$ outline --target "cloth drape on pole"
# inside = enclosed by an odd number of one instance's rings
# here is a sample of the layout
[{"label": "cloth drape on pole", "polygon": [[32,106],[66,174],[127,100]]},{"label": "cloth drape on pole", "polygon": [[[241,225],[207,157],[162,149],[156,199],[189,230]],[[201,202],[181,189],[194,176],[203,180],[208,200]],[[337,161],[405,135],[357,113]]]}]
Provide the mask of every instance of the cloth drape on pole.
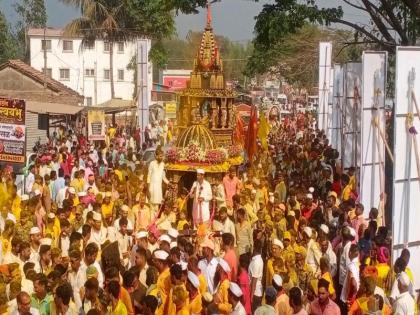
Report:
[{"label": "cloth drape on pole", "polygon": [[362,63],[347,63],[344,67],[345,82],[344,91],[344,109],[342,117],[342,126],[343,130],[342,135],[342,164],[345,169],[347,169],[353,166],[357,169],[360,165],[360,129],[361,107],[360,93],[361,89]]},{"label": "cloth drape on pole", "polygon": [[319,102],[317,123],[320,130],[327,130],[328,106],[328,100],[330,87],[331,63],[332,46],[331,42],[319,42],[319,69],[318,92],[318,98]]},{"label": "cloth drape on pole", "polygon": [[[420,230],[416,225],[420,220],[419,206],[420,202],[420,175],[417,163],[420,153],[418,148],[420,123],[415,102],[420,96],[420,47],[397,47],[396,54],[395,104],[394,111],[394,164],[392,218],[392,226],[393,258],[397,257],[403,248],[407,247],[411,252],[410,264],[413,274],[420,274],[420,264],[415,262],[420,261]],[[414,285],[416,289],[420,288],[420,279],[416,276]]]},{"label": "cloth drape on pole", "polygon": [[342,150],[341,146],[342,134],[342,120],[341,118],[343,114],[343,104],[344,82],[344,74],[342,65],[335,64],[334,67],[333,93],[332,115],[331,130],[331,143],[332,147],[338,151],[341,157]]},{"label": "cloth drape on pole", "polygon": [[362,63],[363,65],[363,84],[362,101],[361,124],[361,142],[360,159],[361,163],[360,176],[360,200],[365,209],[365,217],[368,217],[370,209],[374,207],[380,210],[382,221],[384,218],[384,211],[381,199],[385,192],[385,143],[386,139],[381,139],[381,134],[385,129],[385,107],[386,85],[387,61],[387,52],[370,52],[368,51],[363,53]]}]

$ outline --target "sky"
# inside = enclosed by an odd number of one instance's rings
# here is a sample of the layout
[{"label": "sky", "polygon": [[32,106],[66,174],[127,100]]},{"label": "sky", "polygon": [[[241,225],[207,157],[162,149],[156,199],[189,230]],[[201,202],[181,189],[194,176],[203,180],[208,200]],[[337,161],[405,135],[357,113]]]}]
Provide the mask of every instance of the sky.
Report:
[{"label": "sky", "polygon": [[[223,35],[234,41],[243,42],[250,40],[253,36],[253,30],[255,23],[255,17],[261,10],[264,4],[272,2],[274,0],[260,0],[257,2],[250,0],[222,0],[221,2],[213,4],[213,25],[215,33],[219,35]],[[45,0],[47,8],[48,18],[48,26],[55,27],[62,27],[72,19],[78,16],[79,12],[74,8],[68,6],[57,0]],[[202,31],[205,25],[205,9],[201,9],[199,14],[193,15],[180,15],[176,17],[177,33],[180,38],[185,38],[189,30],[196,31]],[[321,7],[342,5],[347,19],[362,22],[367,19],[357,10],[344,4],[342,0],[318,0],[317,2]],[[0,9],[5,15],[9,22],[13,24],[16,20],[16,16],[12,4],[18,0],[0,0]]]}]

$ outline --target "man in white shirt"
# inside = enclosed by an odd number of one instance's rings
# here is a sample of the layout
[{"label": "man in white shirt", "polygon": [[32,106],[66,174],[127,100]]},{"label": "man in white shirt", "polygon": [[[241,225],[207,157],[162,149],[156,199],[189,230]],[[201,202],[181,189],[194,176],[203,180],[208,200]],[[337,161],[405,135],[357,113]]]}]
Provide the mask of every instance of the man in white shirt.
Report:
[{"label": "man in white shirt", "polygon": [[241,289],[235,282],[231,282],[229,287],[228,296],[228,300],[229,302],[232,306],[232,315],[246,315],[246,311],[244,307],[241,302],[241,298],[243,294],[243,293]]},{"label": "man in white shirt", "polygon": [[127,219],[127,229],[129,230],[133,230],[133,223],[129,218],[128,220],[128,216],[130,209],[127,205],[122,205],[120,209],[120,218],[116,219],[114,223],[114,227],[116,231],[119,231],[120,229],[120,222],[121,218],[123,218]]},{"label": "man in white shirt", "polygon": [[35,262],[39,261],[39,251],[41,236],[41,232],[39,228],[37,227],[32,227],[30,230],[30,243],[31,253],[30,260],[34,262],[37,261]]},{"label": "man in white shirt", "polygon": [[97,279],[99,283],[99,287],[103,289],[104,281],[104,275],[102,271],[102,269],[99,263],[96,259],[99,251],[99,246],[95,243],[89,243],[86,247],[84,251],[84,260],[81,262],[80,267],[81,271],[84,276],[83,283],[85,282],[87,278],[86,275],[86,271],[89,266],[94,266],[98,274]]},{"label": "man in white shirt", "polygon": [[410,315],[415,313],[415,305],[413,297],[409,294],[409,286],[411,282],[408,276],[405,272],[402,272],[398,278],[398,287],[400,294],[393,305],[393,314],[398,315]]},{"label": "man in white shirt", "polygon": [[165,164],[163,161],[163,152],[159,149],[157,149],[155,155],[156,153],[156,159],[149,164],[147,180],[149,196],[149,203],[151,208],[153,218],[163,200],[162,182],[169,185],[169,182],[166,177],[165,172]]},{"label": "man in white shirt", "polygon": [[222,232],[225,233],[229,233],[233,235],[234,239],[234,246],[236,246],[236,232],[234,223],[230,219],[227,214],[227,208],[225,207],[223,207],[219,209],[219,219],[222,225]]},{"label": "man in white shirt", "polygon": [[86,280],[86,275],[82,273],[85,272],[81,268],[81,252],[78,250],[73,250],[69,252],[70,260],[71,271],[68,274],[68,279],[71,285],[73,290],[74,300],[78,310],[82,305],[81,297],[80,293],[81,289],[84,285],[84,281]]},{"label": "man in white shirt", "polygon": [[342,231],[343,247],[341,253],[341,255],[339,261],[339,285],[343,287],[346,276],[347,266],[350,261],[348,256],[351,244],[355,237],[355,230],[350,227],[344,227]]},{"label": "man in white shirt", "polygon": [[34,176],[35,166],[33,165],[31,165],[29,171],[27,178],[26,176],[25,187],[26,193],[29,194],[32,192],[32,187],[35,182],[35,174]]},{"label": "man in white shirt", "polygon": [[195,227],[210,220],[210,202],[212,199],[212,191],[211,186],[208,181],[204,180],[204,176],[205,172],[201,169],[197,169],[197,180],[193,184],[190,193],[190,197],[193,198],[193,220]]},{"label": "man in white shirt", "polygon": [[358,255],[359,257],[359,252],[358,248],[356,244],[352,244],[349,251],[349,256],[350,262],[347,266],[346,272],[346,276],[341,293],[340,299],[343,303],[347,303],[355,298],[360,286],[360,277],[359,262]]},{"label": "man in white shirt", "polygon": [[94,222],[92,226],[91,235],[89,242],[89,243],[93,242],[97,244],[99,248],[107,239],[107,229],[103,226],[102,225],[102,217],[100,213],[95,211],[94,210],[93,216],[93,220]]},{"label": "man in white shirt", "polygon": [[15,300],[16,304],[14,303],[9,303],[13,301],[13,300],[9,302],[8,313],[7,311],[8,314],[17,315],[30,314],[35,315],[39,315],[39,312],[37,308],[31,307],[31,298],[29,294],[25,292],[21,291],[17,296]]},{"label": "man in white shirt", "polygon": [[253,256],[250,263],[248,270],[249,276],[251,281],[250,285],[251,287],[252,309],[253,314],[257,308],[261,305],[263,293],[262,281],[264,264],[261,254],[262,246],[261,241],[258,240],[254,242],[254,247]]},{"label": "man in white shirt", "polygon": [[201,246],[204,258],[198,262],[198,267],[207,280],[208,288],[209,293],[213,295],[216,291],[216,288],[214,286],[214,278],[218,264],[217,260],[214,256],[214,251],[215,247],[213,241],[207,239],[199,246]]}]

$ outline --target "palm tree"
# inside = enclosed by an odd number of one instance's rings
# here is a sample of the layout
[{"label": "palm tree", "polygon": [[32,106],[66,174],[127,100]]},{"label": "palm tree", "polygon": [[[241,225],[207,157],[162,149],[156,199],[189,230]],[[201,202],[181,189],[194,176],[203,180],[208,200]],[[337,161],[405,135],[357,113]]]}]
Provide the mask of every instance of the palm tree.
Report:
[{"label": "palm tree", "polygon": [[81,17],[72,20],[65,28],[64,34],[68,36],[82,36],[83,40],[82,45],[100,39],[108,42],[110,47],[109,52],[109,57],[111,94],[111,98],[115,98],[115,93],[113,72],[113,58],[114,44],[117,42],[126,42],[135,38],[135,32],[130,31],[127,27],[127,21],[129,21],[126,10],[125,1],[117,0],[61,0],[65,3],[79,7],[81,11]]}]

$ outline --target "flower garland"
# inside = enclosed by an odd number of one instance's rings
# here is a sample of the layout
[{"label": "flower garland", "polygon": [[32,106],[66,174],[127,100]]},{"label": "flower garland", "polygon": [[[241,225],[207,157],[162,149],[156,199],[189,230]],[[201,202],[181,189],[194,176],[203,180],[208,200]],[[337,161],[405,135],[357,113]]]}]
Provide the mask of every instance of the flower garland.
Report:
[{"label": "flower garland", "polygon": [[216,164],[220,164],[225,162],[229,158],[236,157],[240,155],[243,149],[240,145],[235,145],[228,148],[221,148],[205,150],[199,144],[195,142],[191,142],[189,145],[183,148],[171,147],[166,152],[166,161],[170,163],[193,163]]}]

